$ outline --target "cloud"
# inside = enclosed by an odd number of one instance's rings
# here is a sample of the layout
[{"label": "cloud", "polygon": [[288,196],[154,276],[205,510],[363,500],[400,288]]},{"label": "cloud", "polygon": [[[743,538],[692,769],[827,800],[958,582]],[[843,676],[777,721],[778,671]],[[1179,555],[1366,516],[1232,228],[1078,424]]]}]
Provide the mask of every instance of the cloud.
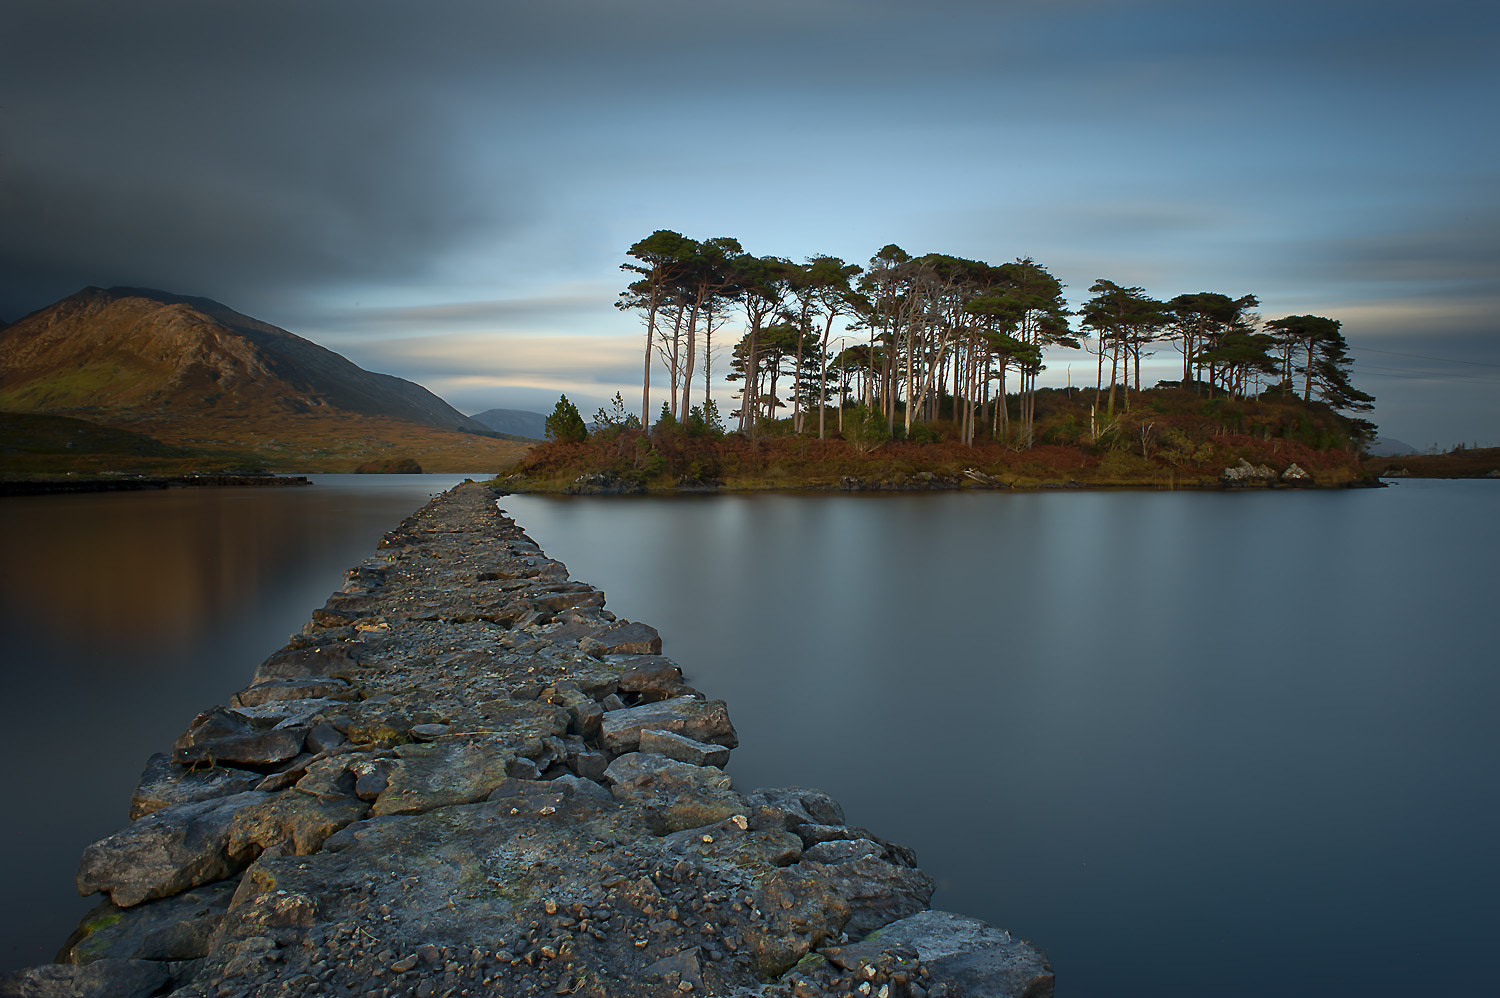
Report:
[{"label": "cloud", "polygon": [[479,329],[502,329],[572,326],[575,330],[580,323],[597,323],[600,316],[610,319],[613,326],[618,324],[612,310],[619,291],[618,282],[588,281],[550,288],[546,294],[477,301],[434,302],[425,304],[356,306],[328,309],[310,317],[309,321],[321,329],[341,335],[353,333],[368,335],[410,334],[413,330],[452,331]]}]

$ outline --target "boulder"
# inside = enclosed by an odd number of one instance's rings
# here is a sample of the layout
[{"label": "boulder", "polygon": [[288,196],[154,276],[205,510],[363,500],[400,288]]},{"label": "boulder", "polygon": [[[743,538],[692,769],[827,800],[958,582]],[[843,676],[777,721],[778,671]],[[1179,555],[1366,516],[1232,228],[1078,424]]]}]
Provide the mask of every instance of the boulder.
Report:
[{"label": "boulder", "polygon": [[750,831],[743,815],[733,815],[713,825],[673,832],[665,836],[663,841],[672,852],[685,856],[722,863],[741,870],[787,867],[803,856],[800,840],[794,835],[778,830]]},{"label": "boulder", "polygon": [[157,811],[84,849],[76,879],[78,892],[83,896],[103,891],[120,907],[130,907],[155,898],[170,896],[199,885],[222,879],[239,870],[243,864],[227,855],[230,829],[237,812],[265,801],[267,794],[251,791],[227,797],[175,805]]},{"label": "boulder", "polygon": [[755,897],[754,907],[764,914],[764,920],[741,929],[739,948],[751,958],[756,971],[767,977],[780,976],[816,947],[838,934],[849,920],[851,909],[829,882],[793,866],[774,871],[765,877]]},{"label": "boulder", "polygon": [[397,761],[389,776],[386,788],[374,802],[372,813],[378,815],[419,813],[446,806],[482,801],[509,776],[509,765],[518,758],[514,747],[508,739],[490,733],[448,737],[430,743],[401,745],[396,749]]},{"label": "boulder", "polygon": [[602,741],[605,749],[616,754],[638,750],[641,730],[653,729],[681,735],[694,740],[733,748],[739,744],[724,700],[703,701],[693,697],[677,697],[672,699],[606,712],[602,721]]},{"label": "boulder", "polygon": [[850,908],[850,916],[844,930],[856,938],[894,921],[927,909],[935,886],[933,880],[920,870],[889,863],[875,856],[865,856],[831,864],[818,863],[804,853],[800,868],[815,874],[825,881]]},{"label": "boulder", "polygon": [[1054,975],[1044,955],[1026,942],[1014,939],[1010,933],[978,920],[944,911],[928,910],[897,920],[855,944],[822,951],[831,961],[846,968],[876,961],[882,954],[901,949],[914,950],[935,980],[944,982],[961,994],[995,996],[999,998],[1050,998],[1054,993]]},{"label": "boulder", "polygon": [[344,701],[358,700],[358,692],[347,680],[322,677],[298,679],[274,679],[257,683],[239,692],[232,698],[231,706],[242,707],[257,706],[275,701],[321,699]]},{"label": "boulder", "polygon": [[733,791],[731,778],[719,769],[680,762],[658,755],[632,752],[621,756],[611,763],[605,774],[615,800],[633,804],[640,808],[652,830],[658,834],[705,826],[744,812],[744,799]]},{"label": "boulder", "polygon": [[659,655],[608,655],[605,662],[622,666],[623,670],[618,681],[618,689],[622,692],[636,694],[649,701],[663,700],[680,695],[684,687],[682,669],[669,658]]},{"label": "boulder", "polygon": [[106,959],[188,960],[204,957],[209,949],[210,939],[228,907],[237,885],[237,881],[222,881],[194,888],[175,896],[145,903],[125,910],[105,901],[83,918],[58,955],[59,963],[84,964]]},{"label": "boulder", "polygon": [[122,959],[103,959],[86,965],[43,965],[0,975],[0,998],[145,998],[158,993],[170,982],[171,976],[164,964],[148,960]]},{"label": "boulder", "polygon": [[638,741],[638,752],[659,754],[675,760],[699,766],[713,766],[722,768],[728,762],[730,751],[727,747],[705,743],[673,732],[654,729],[642,729]]},{"label": "boulder", "polygon": [[134,820],[176,804],[188,803],[226,796],[253,789],[263,778],[262,774],[253,771],[229,768],[189,769],[173,763],[166,754],[159,753],[150,757],[131,799],[129,818]]},{"label": "boulder", "polygon": [[600,658],[610,655],[659,655],[662,649],[661,637],[655,628],[645,624],[625,621],[617,624],[598,634],[580,638],[579,647],[587,654]]},{"label": "boulder", "polygon": [[752,807],[751,822],[753,827],[776,827],[791,830],[805,824],[828,825],[843,825],[845,818],[842,808],[834,798],[822,791],[810,788],[792,786],[780,788],[759,788],[747,795],[747,802]]},{"label": "boulder", "polygon": [[[867,839],[845,839],[820,842],[805,849],[802,853],[802,858],[807,861],[828,864],[849,862],[865,858],[883,859],[884,849],[877,843]],[[799,846],[802,840],[798,837]]]},{"label": "boulder", "polygon": [[284,854],[307,855],[318,850],[330,835],[369,813],[370,805],[352,796],[317,796],[294,789],[276,795],[238,811],[231,820],[227,845],[228,855],[248,861],[271,848],[280,848]]},{"label": "boulder", "polygon": [[1231,485],[1262,484],[1277,481],[1278,475],[1274,470],[1264,465],[1252,465],[1242,457],[1234,467],[1225,468],[1222,472],[1220,477],[1222,482]]},{"label": "boulder", "polygon": [[336,643],[321,647],[285,648],[266,659],[257,669],[252,682],[256,685],[275,679],[293,680],[322,679],[345,676],[359,669],[358,658],[346,644]]}]

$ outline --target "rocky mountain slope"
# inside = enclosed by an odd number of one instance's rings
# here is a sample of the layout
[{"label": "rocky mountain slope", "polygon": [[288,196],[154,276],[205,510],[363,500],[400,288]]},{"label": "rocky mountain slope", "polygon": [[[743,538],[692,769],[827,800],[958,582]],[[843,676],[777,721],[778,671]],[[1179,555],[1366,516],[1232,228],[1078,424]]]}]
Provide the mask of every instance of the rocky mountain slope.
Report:
[{"label": "rocky mountain slope", "polygon": [[545,416],[540,413],[523,410],[497,408],[474,414],[472,418],[495,431],[529,439],[541,440],[545,438]]},{"label": "rocky mountain slope", "polygon": [[489,431],[419,385],[392,376],[365,371],[343,357],[280,328],[242,314],[212,300],[148,289],[91,287],[0,329],[0,410],[198,416],[209,414],[340,413],[382,417],[425,426],[484,433]]}]

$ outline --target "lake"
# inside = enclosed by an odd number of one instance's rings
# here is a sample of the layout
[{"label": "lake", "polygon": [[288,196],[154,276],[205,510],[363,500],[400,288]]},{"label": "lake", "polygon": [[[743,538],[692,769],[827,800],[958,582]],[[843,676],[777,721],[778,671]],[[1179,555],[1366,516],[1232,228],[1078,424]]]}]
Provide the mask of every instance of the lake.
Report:
[{"label": "lake", "polygon": [[[1080,492],[564,499],[508,495],[500,504],[575,576],[603,588],[615,614],[655,625],[695,686],[728,701],[742,741],[729,768],[739,786],[804,784],[830,790],[855,822],[912,847],[940,886],[933,905],[979,916],[1033,940],[1049,954],[1065,995],[1494,995],[1500,979],[1491,959],[1499,834],[1500,658],[1493,650],[1500,498],[1497,483],[1404,481],[1392,489],[1296,493]],[[29,921],[65,903],[78,905],[39,946],[5,951],[10,966],[48,958],[86,904],[66,897],[79,851],[120,822],[144,757],[165,747],[197,709],[225,699],[393,525],[446,482],[434,478],[385,484],[378,479],[323,481],[313,488],[5,499],[7,703],[18,704],[19,801],[31,801],[6,853],[5,896],[30,900]],[[56,871],[40,870],[44,844],[67,858]],[[84,802],[104,804],[103,817],[85,817]]]}]

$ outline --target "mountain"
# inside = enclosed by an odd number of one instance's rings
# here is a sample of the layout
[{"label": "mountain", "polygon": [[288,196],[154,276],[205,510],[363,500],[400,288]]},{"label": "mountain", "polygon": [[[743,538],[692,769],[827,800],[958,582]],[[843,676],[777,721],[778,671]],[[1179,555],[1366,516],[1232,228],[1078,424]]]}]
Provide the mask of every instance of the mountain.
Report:
[{"label": "mountain", "polygon": [[497,408],[475,414],[471,418],[494,431],[528,439],[540,440],[545,438],[545,415],[535,412],[520,410]]},{"label": "mountain", "polygon": [[366,371],[341,356],[278,327],[241,314],[216,301],[150,289],[90,287],[0,329],[0,409],[95,414],[126,418],[133,415],[158,421],[172,417],[235,416],[261,417],[272,414],[349,414],[472,433],[488,433],[488,428],[460,413],[423,387],[393,376]]},{"label": "mountain", "polygon": [[1406,455],[1418,453],[1417,449],[1406,443],[1392,438],[1378,437],[1368,446],[1367,451],[1371,456],[1382,457]]}]

